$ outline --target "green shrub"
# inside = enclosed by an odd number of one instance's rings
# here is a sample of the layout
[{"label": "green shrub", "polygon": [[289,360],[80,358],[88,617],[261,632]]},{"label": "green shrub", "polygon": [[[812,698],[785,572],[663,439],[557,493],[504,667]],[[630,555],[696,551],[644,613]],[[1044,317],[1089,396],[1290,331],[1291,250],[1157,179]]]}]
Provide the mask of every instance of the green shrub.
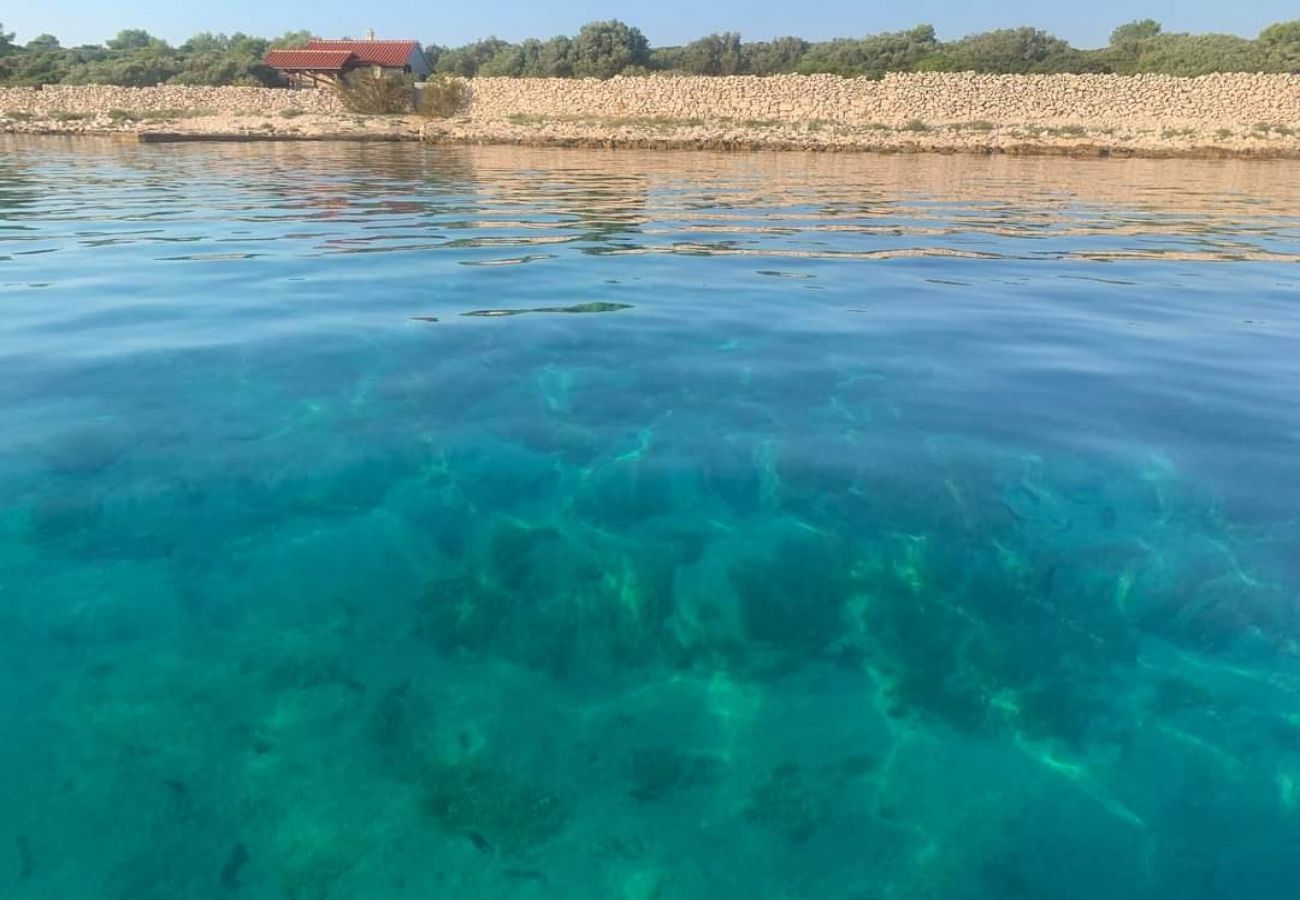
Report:
[{"label": "green shrub", "polygon": [[464,108],[469,98],[469,92],[465,83],[461,80],[443,75],[438,75],[427,82],[420,94],[419,113],[427,118],[448,118],[453,116]]},{"label": "green shrub", "polygon": [[334,87],[346,109],[354,113],[369,114],[398,114],[410,112],[412,108],[412,86],[408,79],[396,77],[377,77],[365,72],[354,72],[344,76]]},{"label": "green shrub", "polygon": [[925,133],[931,131],[931,127],[923,121],[919,119],[913,119],[902,126],[901,130],[906,132],[919,133]]}]

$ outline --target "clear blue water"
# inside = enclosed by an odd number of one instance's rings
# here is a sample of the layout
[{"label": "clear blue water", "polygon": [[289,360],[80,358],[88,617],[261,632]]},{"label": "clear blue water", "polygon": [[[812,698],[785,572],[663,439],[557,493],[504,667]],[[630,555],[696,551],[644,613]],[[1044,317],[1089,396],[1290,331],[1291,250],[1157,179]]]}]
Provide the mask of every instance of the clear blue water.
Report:
[{"label": "clear blue water", "polygon": [[845,898],[1294,898],[1300,877],[1300,208],[1296,164],[608,153],[342,145],[132,147],[86,141],[8,140],[0,160],[0,898],[202,898]]}]

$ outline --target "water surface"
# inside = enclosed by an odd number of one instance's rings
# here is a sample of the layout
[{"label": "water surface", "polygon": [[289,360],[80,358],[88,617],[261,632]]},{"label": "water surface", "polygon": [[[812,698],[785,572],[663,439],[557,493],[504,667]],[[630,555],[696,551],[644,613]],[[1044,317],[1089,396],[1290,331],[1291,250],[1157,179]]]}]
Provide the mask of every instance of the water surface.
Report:
[{"label": "water surface", "polygon": [[1300,202],[1280,188],[1300,175],[1294,163],[611,153],[348,145],[159,146],[10,138],[0,145],[0,898],[29,898],[791,898],[1293,898],[1300,871]]}]

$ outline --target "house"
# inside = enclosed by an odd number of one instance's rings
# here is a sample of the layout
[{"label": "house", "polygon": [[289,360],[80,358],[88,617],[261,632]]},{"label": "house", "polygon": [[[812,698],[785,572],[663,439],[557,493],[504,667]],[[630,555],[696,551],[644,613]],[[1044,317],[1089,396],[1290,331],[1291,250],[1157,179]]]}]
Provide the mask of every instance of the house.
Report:
[{"label": "house", "polygon": [[421,78],[430,74],[431,69],[419,42],[412,40],[375,40],[372,33],[366,40],[311,40],[304,48],[268,51],[265,62],[279,71],[293,87],[322,87],[337,82],[343,75],[356,70],[370,70],[376,77],[409,74]]}]

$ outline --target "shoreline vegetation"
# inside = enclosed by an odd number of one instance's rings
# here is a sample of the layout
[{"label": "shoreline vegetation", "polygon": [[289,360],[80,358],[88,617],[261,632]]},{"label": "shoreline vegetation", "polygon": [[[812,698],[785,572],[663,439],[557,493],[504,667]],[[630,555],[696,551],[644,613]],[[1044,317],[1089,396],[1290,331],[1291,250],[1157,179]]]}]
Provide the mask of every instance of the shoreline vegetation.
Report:
[{"label": "shoreline vegetation", "polygon": [[[658,74],[703,76],[817,74],[881,78],[890,73],[971,72],[986,74],[1161,74],[1188,77],[1217,73],[1300,73],[1300,19],[1268,25],[1254,39],[1231,34],[1170,33],[1156,20],[1146,19],[1117,26],[1105,47],[1083,49],[1036,27],[1002,28],[942,41],[933,25],[921,24],[907,30],[815,42],[792,36],[749,42],[733,31],[710,34],[684,45],[655,47],[638,28],[618,20],[589,22],[574,35],[509,42],[491,36],[457,48],[428,43],[423,49],[431,72],[454,77],[589,78]],[[284,86],[281,74],[264,61],[268,50],[302,47],[315,36],[310,30],[291,31],[273,39],[243,34],[198,33],[177,47],[141,29],[126,29],[99,45],[64,47],[54,34],[42,34],[23,42],[0,25],[0,86],[36,86],[52,84]]]}]

